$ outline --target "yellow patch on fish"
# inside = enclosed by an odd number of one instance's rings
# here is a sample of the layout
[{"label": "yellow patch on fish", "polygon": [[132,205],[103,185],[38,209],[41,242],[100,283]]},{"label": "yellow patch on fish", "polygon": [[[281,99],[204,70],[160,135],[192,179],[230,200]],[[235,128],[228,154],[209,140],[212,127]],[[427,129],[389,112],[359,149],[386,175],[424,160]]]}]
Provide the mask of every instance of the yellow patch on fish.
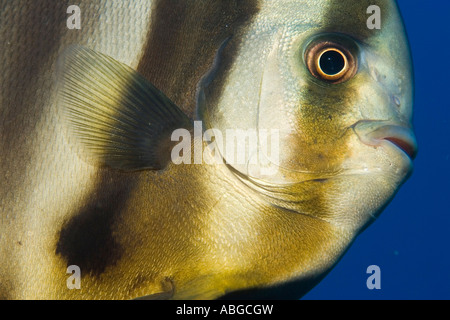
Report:
[{"label": "yellow patch on fish", "polygon": [[[39,32],[40,42],[24,37],[25,31],[15,28],[10,39],[5,30],[21,21],[7,5],[0,26],[0,41],[11,44],[7,55],[21,57],[15,64],[4,53],[1,57],[7,69],[0,79],[7,89],[0,99],[2,124],[1,161],[6,183],[0,188],[1,210],[1,230],[0,297],[9,298],[102,299],[202,299],[254,297],[298,298],[308,291],[332,268],[361,230],[373,222],[411,172],[417,144],[411,126],[412,104],[412,72],[407,41],[396,3],[388,0],[364,1],[299,0],[279,1],[177,1],[125,2],[117,5],[95,0],[83,2],[81,28],[59,30],[61,5],[52,9],[39,0],[32,3],[53,14],[48,22],[60,35],[51,41]],[[367,27],[367,9],[371,4],[381,8],[381,29]],[[32,83],[15,90],[14,65],[22,77],[29,71]],[[97,10],[116,22],[97,23]],[[43,64],[36,66],[24,60],[35,57]],[[78,281],[79,289],[67,281]],[[71,266],[80,274],[70,274]],[[49,51],[48,57],[36,54]]]}]

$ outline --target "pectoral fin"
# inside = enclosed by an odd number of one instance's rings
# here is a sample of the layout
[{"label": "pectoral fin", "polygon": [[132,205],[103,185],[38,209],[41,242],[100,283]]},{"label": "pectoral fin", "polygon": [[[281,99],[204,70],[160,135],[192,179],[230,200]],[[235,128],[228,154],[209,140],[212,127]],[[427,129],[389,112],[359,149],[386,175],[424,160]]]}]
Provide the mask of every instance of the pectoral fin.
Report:
[{"label": "pectoral fin", "polygon": [[168,300],[174,297],[175,288],[174,283],[168,277],[161,282],[161,290],[160,292],[154,293],[140,297],[139,297],[132,300]]},{"label": "pectoral fin", "polygon": [[64,109],[63,113],[69,127],[69,132],[77,137],[86,152],[88,159],[95,164],[128,171],[135,170],[164,168],[170,158],[172,144],[170,138],[173,131],[180,128],[185,128],[189,130],[192,126],[191,120],[167,97],[136,71],[110,57],[80,46],[73,46],[66,50],[59,61],[57,78],[60,107]]}]

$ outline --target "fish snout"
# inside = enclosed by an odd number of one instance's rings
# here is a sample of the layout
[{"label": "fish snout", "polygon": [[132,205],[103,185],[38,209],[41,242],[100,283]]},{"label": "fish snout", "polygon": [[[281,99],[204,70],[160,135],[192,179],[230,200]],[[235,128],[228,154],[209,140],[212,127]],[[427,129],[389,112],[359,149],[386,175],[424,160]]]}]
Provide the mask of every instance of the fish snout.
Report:
[{"label": "fish snout", "polygon": [[418,149],[415,135],[412,129],[401,124],[386,121],[366,120],[360,120],[353,127],[353,129],[361,141],[365,144],[370,146],[386,148],[395,148],[409,158],[409,162],[413,160],[417,154]]}]

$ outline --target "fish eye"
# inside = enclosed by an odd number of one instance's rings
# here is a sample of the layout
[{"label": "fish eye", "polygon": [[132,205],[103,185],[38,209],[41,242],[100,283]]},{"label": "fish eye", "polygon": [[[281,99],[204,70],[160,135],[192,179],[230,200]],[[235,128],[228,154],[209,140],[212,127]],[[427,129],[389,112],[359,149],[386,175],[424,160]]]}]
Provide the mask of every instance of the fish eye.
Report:
[{"label": "fish eye", "polygon": [[357,63],[353,54],[344,46],[338,43],[329,41],[321,41],[309,45],[305,53],[305,62],[311,74],[315,77],[323,81],[334,84],[341,83],[350,79],[355,75],[357,68]]}]

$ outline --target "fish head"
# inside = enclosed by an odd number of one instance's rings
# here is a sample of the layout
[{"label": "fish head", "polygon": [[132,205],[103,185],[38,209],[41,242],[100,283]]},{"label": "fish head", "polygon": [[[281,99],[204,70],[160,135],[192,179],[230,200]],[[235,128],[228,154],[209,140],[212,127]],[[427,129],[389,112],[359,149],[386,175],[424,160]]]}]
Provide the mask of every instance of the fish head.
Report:
[{"label": "fish head", "polygon": [[[261,1],[260,11],[252,21],[224,44],[217,54],[213,67],[199,85],[198,98],[199,117],[205,122],[206,128],[222,134],[220,145],[216,146],[229,167],[251,186],[275,201],[278,206],[315,216],[356,231],[360,230],[378,215],[412,171],[412,161],[417,149],[412,127],[413,77],[409,47],[401,16],[395,1],[346,1],[267,1]],[[379,30],[373,23],[379,23]],[[244,154],[240,159],[235,155]]]}]

